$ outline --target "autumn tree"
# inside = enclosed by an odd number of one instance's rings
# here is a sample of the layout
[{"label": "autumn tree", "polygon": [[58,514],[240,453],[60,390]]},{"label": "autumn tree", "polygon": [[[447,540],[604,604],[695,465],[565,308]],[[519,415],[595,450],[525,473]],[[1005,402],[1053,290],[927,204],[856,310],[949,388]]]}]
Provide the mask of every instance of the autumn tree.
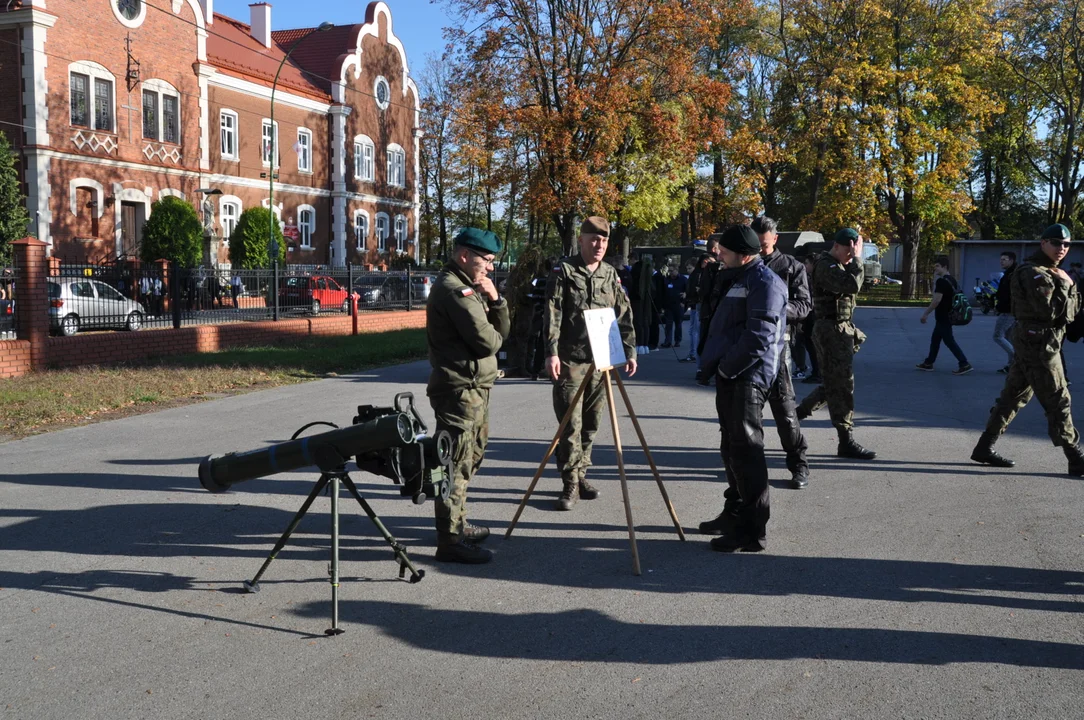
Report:
[{"label": "autumn tree", "polygon": [[0,131],[0,267],[8,263],[12,260],[11,243],[28,235],[29,217],[26,207],[26,198],[22,195],[16,163],[16,155],[4,133]]}]

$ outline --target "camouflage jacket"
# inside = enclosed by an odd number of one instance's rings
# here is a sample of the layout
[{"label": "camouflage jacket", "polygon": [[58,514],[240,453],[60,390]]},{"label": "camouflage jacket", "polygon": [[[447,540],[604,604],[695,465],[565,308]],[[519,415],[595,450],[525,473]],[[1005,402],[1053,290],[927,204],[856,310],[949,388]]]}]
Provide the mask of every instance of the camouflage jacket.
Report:
[{"label": "camouflage jacket", "polygon": [[581,255],[559,261],[551,273],[547,287],[547,302],[543,329],[547,356],[557,355],[564,362],[590,362],[592,358],[583,311],[589,309],[613,308],[618,322],[626,358],[635,360],[636,356],[631,308],[615,269],[603,261],[593,273],[588,270]]},{"label": "camouflage jacket", "polygon": [[504,298],[492,303],[473,287],[462,270],[453,263],[447,269],[440,273],[431,291],[426,308],[428,352],[432,368],[427,389],[427,396],[467,389],[492,387],[498,375],[496,354],[510,330],[508,305]]},{"label": "camouflage jacket", "polygon": [[1012,314],[1024,328],[1043,328],[1062,329],[1075,318],[1080,307],[1080,295],[1076,285],[1053,272],[1055,264],[1040,250],[1018,266],[1010,277]]},{"label": "camouflage jacket", "polygon": [[855,298],[862,286],[864,278],[862,265],[854,260],[844,266],[829,254],[825,253],[815,263],[812,275],[812,295],[813,309],[817,320],[828,320],[834,322],[851,321],[855,304]]}]

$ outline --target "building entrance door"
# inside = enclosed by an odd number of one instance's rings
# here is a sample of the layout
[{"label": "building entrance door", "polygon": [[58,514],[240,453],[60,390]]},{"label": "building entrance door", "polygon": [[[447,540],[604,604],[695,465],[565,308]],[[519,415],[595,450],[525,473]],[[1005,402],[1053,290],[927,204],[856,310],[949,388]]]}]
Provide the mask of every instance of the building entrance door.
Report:
[{"label": "building entrance door", "polygon": [[117,250],[118,256],[126,254],[137,254],[142,237],[142,228],[145,221],[145,204],[137,202],[122,202],[121,217],[121,242]]}]

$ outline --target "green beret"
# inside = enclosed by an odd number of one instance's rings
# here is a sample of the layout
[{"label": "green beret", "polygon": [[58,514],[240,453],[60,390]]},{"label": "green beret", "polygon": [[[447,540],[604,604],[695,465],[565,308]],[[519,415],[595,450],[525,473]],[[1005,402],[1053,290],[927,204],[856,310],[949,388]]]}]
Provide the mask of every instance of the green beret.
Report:
[{"label": "green beret", "polygon": [[1068,228],[1062,224],[1053,224],[1046,228],[1041,235],[1041,239],[1058,240],[1068,240],[1071,238],[1071,234]]},{"label": "green beret", "polygon": [[468,227],[460,230],[454,238],[455,245],[467,247],[485,254],[498,254],[502,248],[501,240],[491,231]]},{"label": "green beret", "polygon": [[852,228],[845,228],[838,230],[834,237],[834,243],[841,245],[849,245],[858,240],[860,236],[856,230]]}]

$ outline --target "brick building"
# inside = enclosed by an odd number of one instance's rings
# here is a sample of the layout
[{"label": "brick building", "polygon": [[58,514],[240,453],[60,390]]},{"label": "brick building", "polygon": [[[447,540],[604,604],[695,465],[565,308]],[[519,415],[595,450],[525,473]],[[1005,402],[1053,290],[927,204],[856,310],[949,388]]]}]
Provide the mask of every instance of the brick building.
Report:
[{"label": "brick building", "polygon": [[[391,13],[384,2],[370,2],[363,22],[314,32],[313,28],[272,31],[272,6],[261,2],[251,5],[248,24],[213,12],[213,0],[0,0],[0,125],[17,151],[33,231],[49,245],[49,253],[65,260],[98,262],[138,253],[142,225],[159,197],[175,194],[202,210],[204,189],[221,191],[208,196],[217,232],[224,240],[218,259],[226,261],[229,234],[244,208],[269,205],[270,148],[274,141],[274,210],[287,233],[288,264],[374,263],[400,252],[417,257],[419,101],[402,44],[393,34]],[[293,47],[274,88],[274,124],[270,99],[277,70]]]}]

